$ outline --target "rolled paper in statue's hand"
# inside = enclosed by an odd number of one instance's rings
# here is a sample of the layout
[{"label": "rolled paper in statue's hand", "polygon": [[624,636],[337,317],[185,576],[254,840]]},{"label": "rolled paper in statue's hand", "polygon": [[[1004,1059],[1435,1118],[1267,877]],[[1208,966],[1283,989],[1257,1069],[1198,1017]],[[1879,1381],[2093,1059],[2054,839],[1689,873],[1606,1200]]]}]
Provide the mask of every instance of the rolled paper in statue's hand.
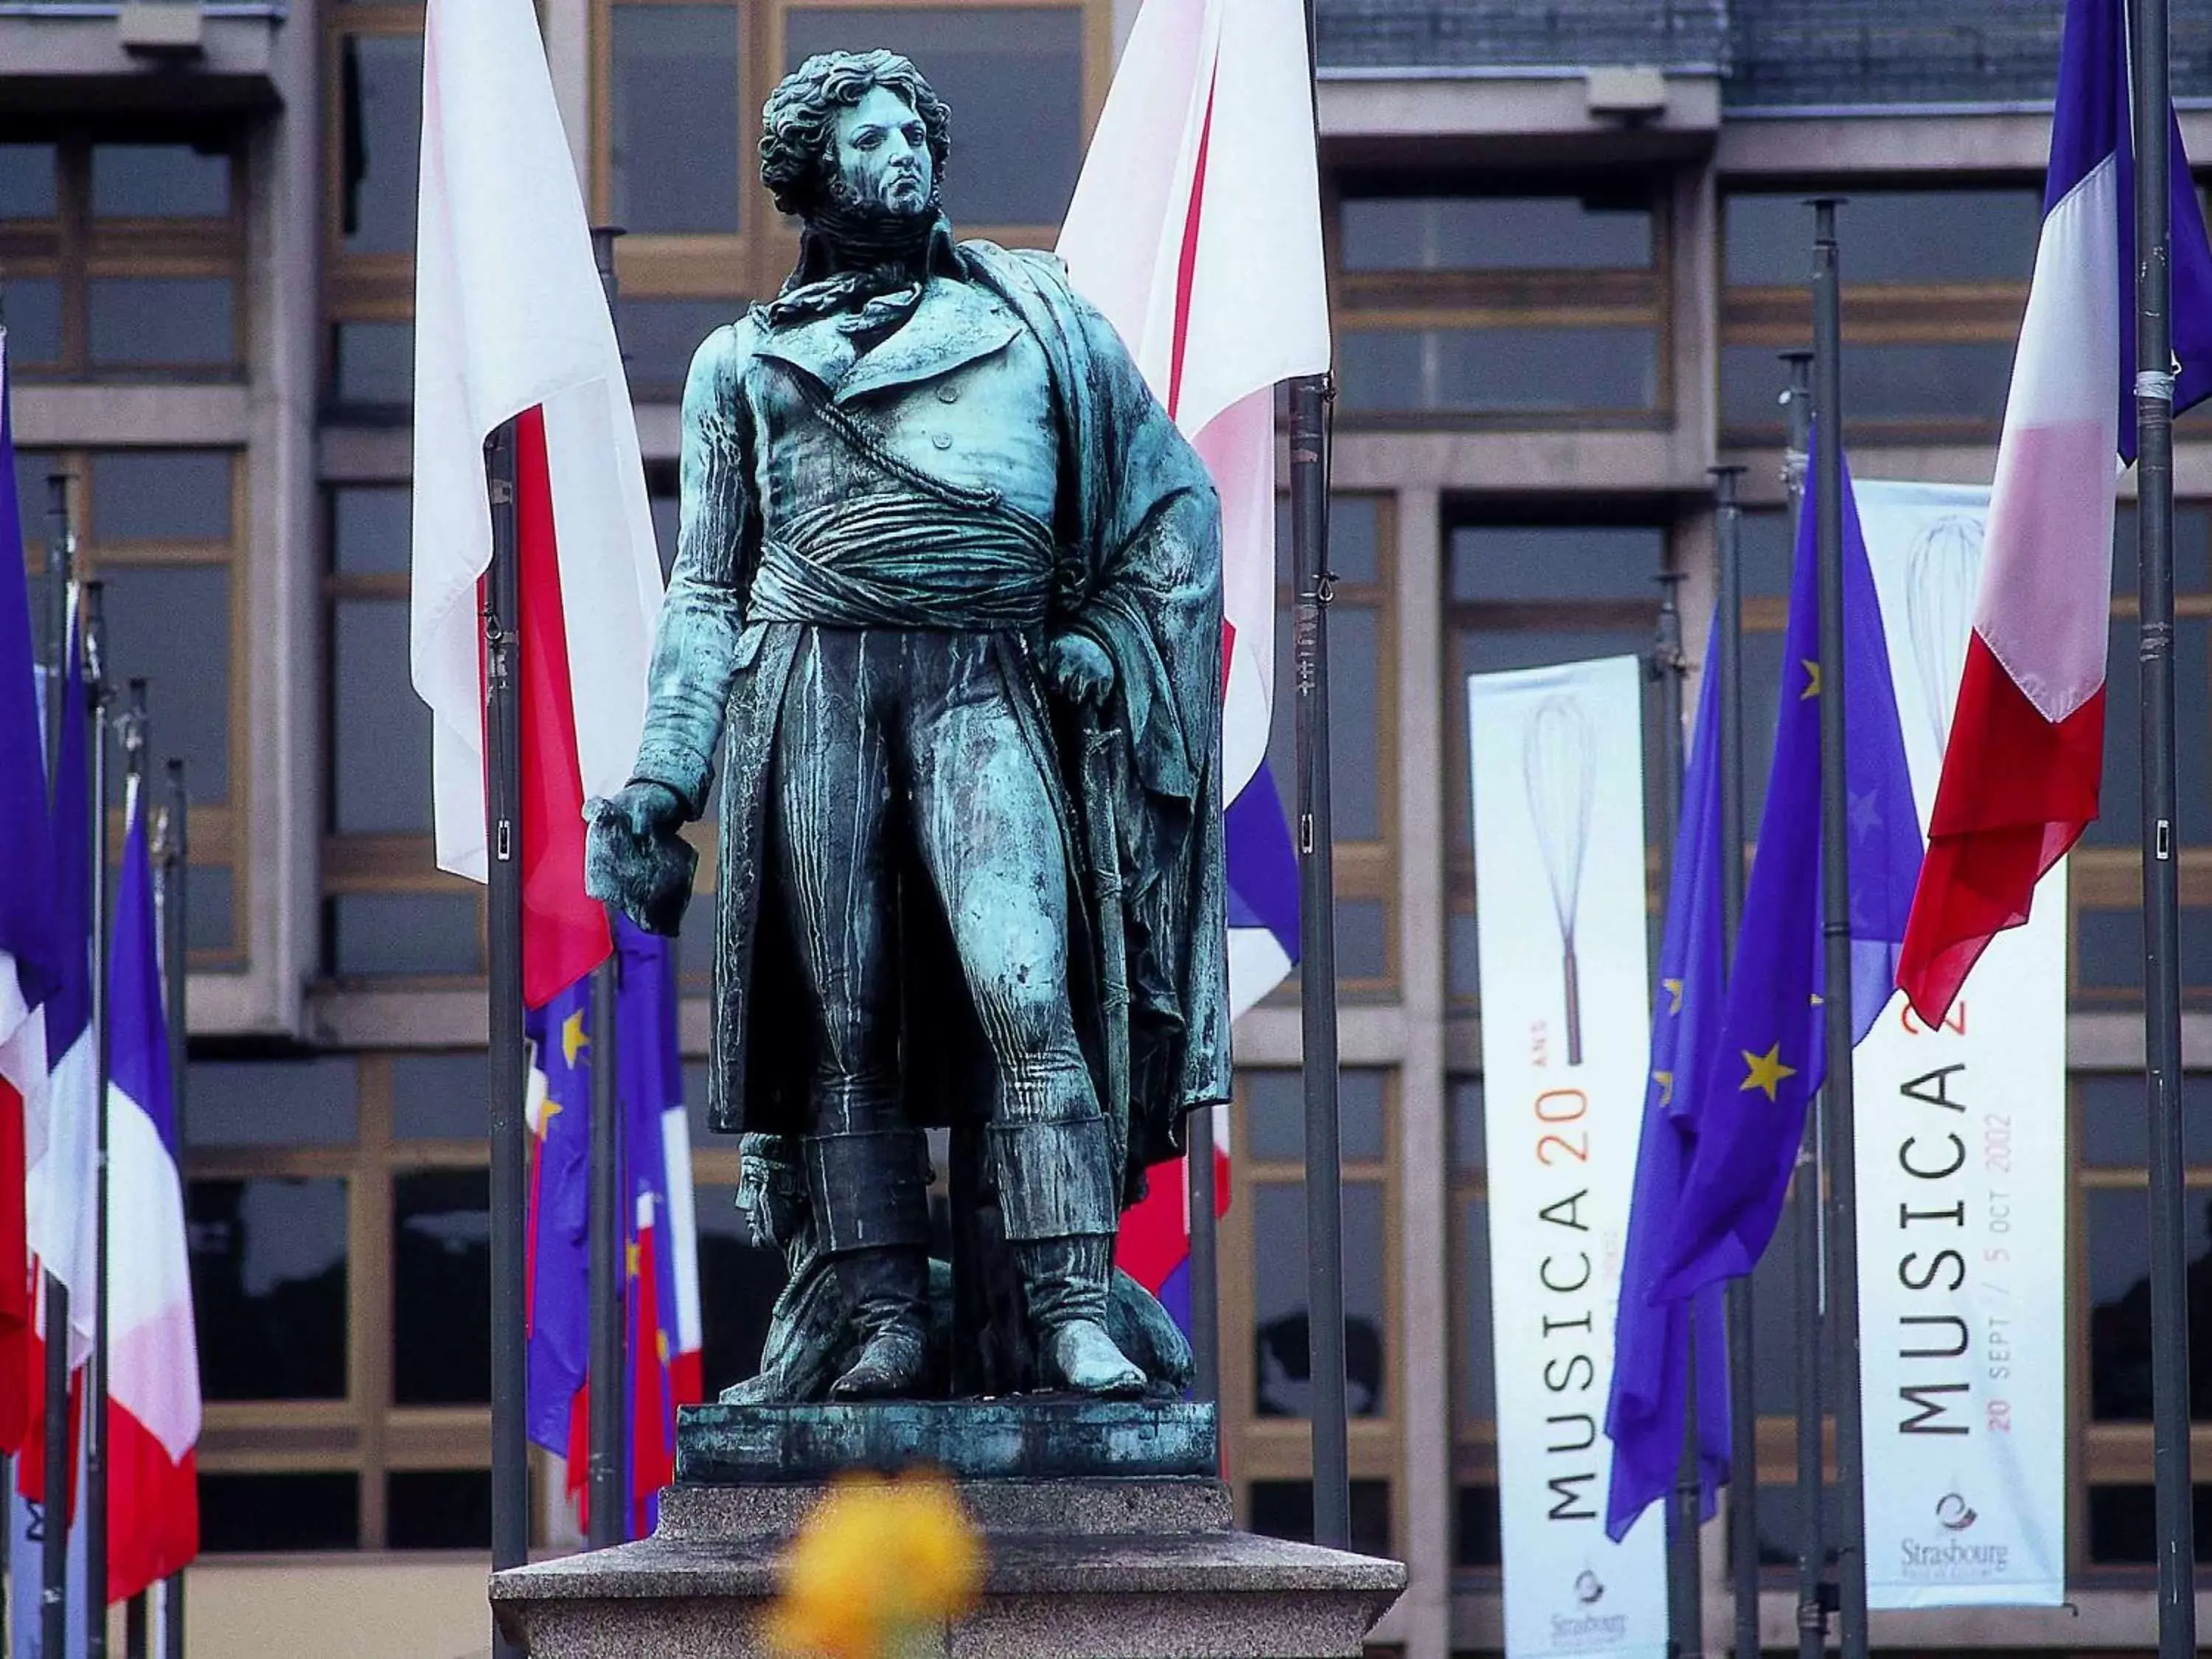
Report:
[{"label": "rolled paper in statue's hand", "polygon": [[586,886],[591,896],[616,906],[636,925],[653,933],[672,936],[678,934],[690,899],[697,860],[696,850],[678,833],[655,833],[619,801],[594,797],[585,803],[585,816],[588,824],[586,860]]}]

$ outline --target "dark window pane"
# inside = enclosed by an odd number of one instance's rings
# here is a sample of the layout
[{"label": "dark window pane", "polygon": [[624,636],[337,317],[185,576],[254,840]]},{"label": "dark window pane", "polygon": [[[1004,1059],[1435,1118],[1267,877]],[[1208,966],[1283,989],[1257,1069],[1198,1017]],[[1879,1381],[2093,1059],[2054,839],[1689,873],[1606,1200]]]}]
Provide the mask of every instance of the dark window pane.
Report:
[{"label": "dark window pane", "polygon": [[[0,143],[0,219],[51,218],[58,213],[56,162],[57,147],[52,143]],[[15,287],[11,282],[9,292],[9,325],[14,327]]]},{"label": "dark window pane", "polygon": [[411,544],[411,491],[408,487],[396,486],[344,486],[331,491],[333,568],[341,574],[397,574],[409,572]]},{"label": "dark window pane", "polygon": [[489,1401],[489,1209],[488,1170],[477,1169],[412,1171],[393,1176],[393,1401],[400,1406],[483,1402]]},{"label": "dark window pane", "polygon": [[[2042,216],[2040,191],[2033,188],[1853,192],[1840,212],[1839,227],[1848,279],[1855,283],[2026,280],[2031,275]],[[1810,283],[1814,216],[1802,192],[1731,195],[1724,202],[1727,281],[1737,285],[1800,286]]]},{"label": "dark window pane", "polygon": [[[2133,1486],[2091,1486],[2087,1492],[2087,1559],[2100,1565],[2151,1565],[2156,1559],[2157,1530],[2154,1487],[2147,1484]],[[2196,1561],[2212,1561],[2212,1485],[2199,1484],[2192,1489]]]},{"label": "dark window pane", "polygon": [[89,356],[94,366],[138,367],[228,365],[235,360],[236,346],[234,317],[234,285],[228,276],[94,277],[87,282]]},{"label": "dark window pane", "polygon": [[190,1265],[203,1391],[210,1401],[340,1399],[347,1393],[348,1224],[346,1182],[338,1178],[264,1177],[247,1180],[193,1180],[187,1194]]},{"label": "dark window pane", "polygon": [[740,170],[738,98],[738,10],[726,6],[623,5],[611,9],[611,198],[614,222],[634,233],[733,232],[738,228]]},{"label": "dark window pane", "polygon": [[[2143,1190],[2106,1190],[2081,1194],[2082,1229],[2090,1303],[2089,1353],[2092,1418],[2107,1420],[2148,1420],[2152,1407],[2148,1194]],[[2185,1198],[2183,1211],[2187,1238],[2192,1416],[2212,1419],[2212,1194],[2193,1189]]]},{"label": "dark window pane", "polygon": [[489,1076],[487,1054],[482,1050],[442,1053],[394,1054],[391,1060],[394,1135],[399,1139],[481,1139],[489,1133]]},{"label": "dark window pane", "polygon": [[858,9],[793,6],[785,15],[787,70],[818,52],[884,47],[910,58],[951,110],[953,149],[943,191],[955,226],[1052,225],[1063,217],[1079,169],[1082,137],[1083,12],[1074,7],[1043,6],[967,10],[945,7]]},{"label": "dark window pane", "polygon": [[[105,603],[109,660],[120,672],[149,678],[153,741],[158,755],[184,759],[188,797],[191,802],[221,803],[228,798],[231,690],[230,571],[222,565],[110,565],[105,570]],[[114,799],[121,799],[122,779],[114,777]]]},{"label": "dark window pane", "polygon": [[1387,908],[1382,901],[1339,896],[1334,904],[1336,963],[1340,976],[1345,980],[1387,981],[1390,974],[1387,945]]},{"label": "dark window pane", "polygon": [[672,475],[665,479],[649,477],[649,505],[664,581],[671,577],[679,544],[680,516],[680,500]]},{"label": "dark window pane", "polygon": [[702,1184],[696,1188],[702,1323],[703,1334],[702,1370],[709,1399],[728,1386],[757,1375],[774,1302],[788,1280],[782,1253],[754,1246],[745,1221],[735,1208],[735,1187]]},{"label": "dark window pane", "polygon": [[[1245,1097],[1249,1155],[1256,1159],[1302,1163],[1304,1156],[1304,1102],[1303,1073],[1294,1069],[1253,1068],[1240,1073]],[[1340,1149],[1346,1160],[1380,1160],[1385,1156],[1388,1073],[1364,1067],[1342,1069],[1339,1078]]]},{"label": "dark window pane", "polygon": [[1791,514],[1783,508],[1747,510],[1740,517],[1739,548],[1746,596],[1787,597],[1792,578],[1795,545],[1795,524]]},{"label": "dark window pane", "polygon": [[358,1067],[352,1055],[302,1060],[191,1060],[187,1071],[187,1145],[193,1147],[284,1145],[342,1145],[352,1142],[356,1133]]},{"label": "dark window pane", "polygon": [[[1995,430],[2000,420],[2010,379],[2013,349],[2010,340],[1962,340],[1904,344],[1875,343],[1846,337],[1844,361],[1844,401],[1854,422]],[[1779,398],[1788,376],[1771,346],[1724,345],[1719,356],[1722,427],[1729,433],[1780,432],[1784,420]]]},{"label": "dark window pane", "polygon": [[[2141,1074],[2094,1073],[2075,1075],[2071,1085],[2079,1106],[2077,1143],[2082,1164],[2091,1167],[2144,1168],[2148,1161],[2146,1084]],[[2183,1078],[2185,1159],[2191,1165],[2212,1164],[2212,1076],[2197,1073]]]},{"label": "dark window pane", "polygon": [[1459,1377],[1456,1391],[1463,1425],[1490,1423],[1495,1419],[1495,1374],[1486,1201],[1480,1198],[1462,1199],[1457,1208],[1457,1283],[1462,1287],[1463,1304],[1462,1345],[1458,1352]]},{"label": "dark window pane", "polygon": [[[2173,522],[2174,574],[2177,588],[2183,592],[2200,592],[2212,586],[2212,510],[2201,507],[2178,506]],[[2114,597],[2133,599],[2138,596],[2137,509],[2133,502],[2123,501],[2116,504],[2112,587]]]},{"label": "dark window pane", "polygon": [[1762,1414],[1789,1413],[1795,1408],[1795,1361],[1805,1322],[1798,1317],[1795,1282],[1798,1232],[1797,1210],[1794,1199],[1786,1202],[1775,1231],[1753,1274],[1753,1353],[1755,1374],[1754,1395],[1757,1410]]},{"label": "dark window pane", "polygon": [[91,209],[96,217],[133,218],[221,217],[229,213],[229,161],[227,154],[202,152],[185,144],[94,144],[92,152]]},{"label": "dark window pane", "polygon": [[360,1546],[358,1476],[349,1472],[270,1474],[201,1474],[198,1482],[200,1543],[206,1553],[292,1553],[356,1549]]},{"label": "dark window pane", "polygon": [[[2140,911],[2080,908],[2075,912],[2075,986],[2083,998],[2107,1004],[2141,1000],[2145,965]],[[2185,990],[2196,994],[2212,987],[2212,913],[2194,906],[2182,910],[2180,976]]]},{"label": "dark window pane", "polygon": [[340,599],[332,606],[331,795],[334,830],[340,834],[428,831],[432,828],[431,717],[428,708],[407,691],[410,658],[408,600],[397,599]]},{"label": "dark window pane", "polygon": [[91,459],[91,539],[102,547],[119,542],[228,542],[233,532],[233,456],[223,451],[143,450],[98,452]]},{"label": "dark window pane", "polygon": [[1435,412],[1540,415],[1588,411],[1641,411],[1657,408],[1660,396],[1658,332],[1652,327],[1533,327],[1479,329],[1361,329],[1343,331],[1338,340],[1341,406],[1347,414]]},{"label": "dark window pane", "polygon": [[1453,601],[1512,601],[1558,599],[1589,600],[1617,599],[1656,603],[1656,580],[1666,559],[1667,532],[1653,526],[1470,526],[1452,530],[1449,541],[1449,596]]},{"label": "dark window pane", "polygon": [[[1480,960],[1478,927],[1471,908],[1455,908],[1447,925],[1448,987],[1453,1000],[1471,1005],[1478,999]],[[1449,817],[1455,826],[1455,845],[1467,847],[1469,830],[1466,823],[1472,805],[1462,793],[1452,802]]]},{"label": "dark window pane", "polygon": [[1634,198],[1552,196],[1349,198],[1340,209],[1342,262],[1346,270],[1649,269],[1653,258],[1652,214],[1647,202]]},{"label": "dark window pane", "polygon": [[7,358],[10,371],[58,363],[64,356],[62,291],[58,278],[13,276],[6,282]]},{"label": "dark window pane", "polygon": [[335,399],[343,406],[365,409],[404,408],[411,405],[413,384],[413,331],[411,323],[350,321],[337,324],[335,331],[333,386]]},{"label": "dark window pane", "polygon": [[[1380,660],[1380,609],[1340,600],[1331,609],[1331,696],[1330,711],[1333,828],[1335,843],[1380,840],[1381,789],[1380,756],[1391,710],[1384,705]],[[1269,775],[1288,820],[1297,787],[1292,626],[1287,611],[1278,611],[1274,633],[1275,696],[1272,712],[1267,756]]]},{"label": "dark window pane", "polygon": [[[1367,584],[1379,580],[1380,504],[1376,497],[1332,492],[1328,503],[1328,556],[1332,571],[1341,585]],[[1286,569],[1291,538],[1288,497],[1278,497],[1275,525],[1278,569]],[[1279,633],[1288,629],[1287,616],[1278,616]]]},{"label": "dark window pane", "polygon": [[1486,1164],[1484,1085],[1479,1077],[1454,1077],[1447,1082],[1451,1126],[1451,1153],[1454,1168],[1462,1170],[1481,1170]]},{"label": "dark window pane", "polygon": [[414,246],[419,143],[422,118],[422,47],[419,36],[348,36],[343,41],[343,218],[341,228],[345,251],[356,253],[406,252]]},{"label": "dark window pane", "polygon": [[331,899],[331,973],[339,976],[473,975],[482,969],[476,896],[459,893],[412,894],[355,893]]},{"label": "dark window pane", "polygon": [[185,930],[187,951],[227,951],[234,947],[234,876],[228,866],[194,864],[189,872],[185,897]]},{"label": "dark window pane", "polygon": [[491,1546],[491,1482],[489,1470],[394,1471],[386,1477],[387,1545],[393,1550],[462,1550],[482,1553]]},{"label": "dark window pane", "polygon": [[702,884],[688,901],[678,941],[678,973],[687,987],[704,988],[711,984],[715,950],[716,903],[714,895]]},{"label": "dark window pane", "polygon": [[679,400],[694,354],[709,334],[745,313],[744,302],[729,299],[660,298],[619,295],[617,308],[621,325],[623,356],[634,398],[641,402]]},{"label": "dark window pane", "polygon": [[[1759,1485],[1755,1501],[1759,1559],[1765,1565],[1793,1565],[1797,1559],[1801,1528],[1799,1495],[1795,1485]],[[1833,1548],[1831,1545],[1828,1559],[1834,1560]]]},{"label": "dark window pane", "polygon": [[[2100,799],[2101,816],[2089,825],[2083,837],[2089,844],[2136,847],[2141,838],[2141,686],[2136,667],[2138,629],[2133,620],[2110,623],[2104,772]],[[2179,772],[2183,780],[2202,780],[2212,775],[2212,619],[2184,617],[2175,621],[2172,648]],[[2201,845],[2212,841],[2212,791],[2184,787],[2177,829],[2185,845]]]},{"label": "dark window pane", "polygon": [[1460,1485],[1456,1490],[1454,1520],[1454,1565],[1460,1568],[1494,1568],[1502,1565],[1501,1520],[1498,1489],[1492,1485]]},{"label": "dark window pane", "polygon": [[[1262,1416],[1304,1416],[1311,1392],[1308,1333],[1304,1194],[1303,1183],[1268,1182],[1251,1188],[1254,1257],[1259,1262],[1287,1264],[1285,1272],[1257,1274],[1254,1288],[1256,1413]],[[1384,1413],[1386,1243],[1382,1183],[1355,1180],[1344,1182],[1342,1204],[1345,1301],[1345,1346],[1349,1412],[1353,1416],[1377,1416]]]},{"label": "dark window pane", "polygon": [[[1313,1537],[1313,1492],[1310,1480],[1255,1480],[1249,1485],[1250,1529],[1261,1535],[1310,1542]],[[1354,1479],[1349,1482],[1351,1547],[1355,1552],[1387,1558],[1391,1553],[1390,1487],[1386,1480]]]}]

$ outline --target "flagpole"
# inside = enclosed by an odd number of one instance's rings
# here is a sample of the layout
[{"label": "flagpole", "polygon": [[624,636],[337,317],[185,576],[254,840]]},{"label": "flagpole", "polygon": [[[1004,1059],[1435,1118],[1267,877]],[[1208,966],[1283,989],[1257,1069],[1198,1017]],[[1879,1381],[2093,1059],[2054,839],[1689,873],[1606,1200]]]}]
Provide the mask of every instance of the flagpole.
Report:
[{"label": "flagpole", "polygon": [[2182,1659],[2196,1650],[2189,1343],[2188,1249],[2184,1187],[2178,872],[2172,828],[2178,816],[2175,717],[2172,427],[2173,388],[2170,281],[2169,38],[2166,0],[2135,0],[2132,23],[2136,337],[2134,394],[2137,431],[2142,849],[2154,1468],[2160,1659]]},{"label": "flagpole", "polygon": [[1204,1107],[1187,1116],[1186,1201],[1189,1248],[1189,1313],[1196,1400],[1218,1407],[1220,1395],[1218,1283],[1218,1232],[1215,1210],[1216,1160],[1213,1108]]},{"label": "flagpole", "polygon": [[1815,200],[1814,457],[1820,600],[1823,924],[1825,943],[1823,1127],[1826,1146],[1828,1316],[1834,1364],[1840,1624],[1844,1659],[1863,1659],[1868,1647],[1868,1612],[1863,1539],[1863,1436],[1856,1232],[1850,862],[1844,605],[1839,259],[1834,198]]},{"label": "flagpole", "polygon": [[[42,1654],[63,1655],[67,1641],[67,1496],[70,1478],[69,1465],[69,1293],[65,1283],[51,1271],[45,1273],[46,1317],[40,1618]],[[55,623],[53,669],[49,688],[47,757],[55,811],[58,814],[64,707],[71,643],[68,617],[75,550],[67,474],[49,474],[48,571],[52,585],[51,603]]]},{"label": "flagpole", "polygon": [[[1704,1653],[1702,1592],[1699,1557],[1701,1496],[1694,1299],[1682,1304],[1692,1336],[1686,1346],[1683,1430],[1673,1502],[1667,1517],[1668,1650],[1677,1659]],[[1684,681],[1686,672],[1678,596],[1684,573],[1669,569],[1658,575],[1661,592],[1650,672],[1658,684],[1662,711],[1658,775],[1663,854],[1659,876],[1659,892],[1670,892],[1674,861],[1685,854],[1679,832],[1682,809]]]},{"label": "flagpole", "polygon": [[[1706,659],[1720,678],[1717,688],[1721,782],[1719,816],[1723,985],[1727,981],[1744,904],[1744,765],[1741,646],[1742,584],[1738,489],[1742,466],[1713,467],[1718,572],[1716,639]],[[1759,1603],[1760,1570],[1757,1521],[1757,1424],[1753,1279],[1747,1274],[1730,1280],[1726,1292],[1730,1407],[1730,1522],[1729,1540],[1735,1632],[1734,1659],[1757,1659],[1760,1650]]]},{"label": "flagpole", "polygon": [[[171,757],[166,763],[167,832],[164,848],[165,904],[163,915],[166,1005],[170,1061],[173,1123],[180,1178],[189,1209],[189,1182],[186,1178],[188,1030],[187,1019],[188,928],[188,809],[183,760]],[[181,1568],[162,1582],[159,1607],[161,1659],[184,1659],[185,1574]]]},{"label": "flagpole", "polygon": [[94,1334],[86,1410],[85,1615],[88,1659],[104,1659],[106,1652],[108,1462],[107,1404],[109,1390],[108,1200],[109,1114],[107,1099],[112,1066],[108,1041],[107,990],[109,943],[108,819],[106,807],[111,695],[105,665],[104,583],[92,580],[82,586],[88,713],[91,726],[93,937],[91,1007],[94,1057],[95,1186],[94,1194]]},{"label": "flagpole", "polygon": [[[617,1098],[616,1042],[617,960],[611,957],[593,970],[592,995],[588,1317],[589,1459],[589,1546],[598,1549],[623,1542],[628,1535],[629,1504],[624,1488],[623,1428],[627,1391],[623,1342],[626,1286],[623,1271],[624,1231],[621,1214],[619,1107]],[[592,231],[594,259],[614,327],[617,288],[613,244],[622,230],[602,226]]]},{"label": "flagpole", "polygon": [[[1315,1542],[1343,1549],[1350,1545],[1347,1407],[1345,1370],[1340,1196],[1340,1164],[1327,612],[1333,582],[1328,562],[1326,409],[1334,394],[1329,375],[1296,375],[1288,383],[1294,626],[1295,735],[1297,776],[1295,836],[1300,869],[1300,960],[1314,1525]],[[1304,0],[1310,86],[1317,68],[1314,0]]]},{"label": "flagpole", "polygon": [[[495,1571],[526,1564],[529,1537],[525,1340],[526,1164],[519,760],[520,720],[516,627],[520,607],[516,538],[516,440],[512,420],[498,427],[485,444],[493,543],[491,563],[483,587],[486,699],[490,1183],[491,1223],[492,1565]],[[497,1659],[520,1659],[519,1652],[494,1626],[493,1651]]]},{"label": "flagpole", "polygon": [[[1808,1113],[1799,1153],[1792,1195],[1795,1210],[1793,1304],[1796,1340],[1794,1347],[1795,1487],[1798,1514],[1798,1565],[1797,1643],[1800,1659],[1820,1659],[1826,1644],[1829,1605],[1824,1516],[1825,1475],[1824,1418],[1820,1334],[1822,1328],[1821,1107],[1817,1098]],[[1782,354],[1791,380],[1784,401],[1788,429],[1785,475],[1794,520],[1801,512],[1810,425],[1812,353],[1796,349]]]}]

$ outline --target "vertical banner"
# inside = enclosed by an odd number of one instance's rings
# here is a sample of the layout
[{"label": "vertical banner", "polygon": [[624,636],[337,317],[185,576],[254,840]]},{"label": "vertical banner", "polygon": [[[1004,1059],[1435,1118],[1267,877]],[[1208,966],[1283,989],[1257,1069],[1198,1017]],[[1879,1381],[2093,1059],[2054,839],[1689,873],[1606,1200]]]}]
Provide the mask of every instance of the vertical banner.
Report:
[{"label": "vertical banner", "polygon": [[1661,1656],[1667,1645],[1663,1522],[1656,1507],[1616,1546],[1604,1532],[1611,1450],[1601,1428],[1612,1382],[1613,1322],[1644,1094],[1650,1025],[1641,660],[1623,657],[1561,666],[1469,677],[1468,703],[1475,860],[1506,1652],[1509,1659],[1558,1656]]},{"label": "vertical banner", "polygon": [[[2064,1601],[2066,1243],[2066,887],[2063,861],[2039,884],[2028,923],[1996,937],[1941,1030],[1924,1028],[1899,994],[1856,1053],[1858,1232],[1869,1594],[1875,1608],[2061,1604]],[[1859,483],[1856,500],[1882,613],[1916,801],[1926,830],[1971,628],[1990,491],[1970,487]]]}]

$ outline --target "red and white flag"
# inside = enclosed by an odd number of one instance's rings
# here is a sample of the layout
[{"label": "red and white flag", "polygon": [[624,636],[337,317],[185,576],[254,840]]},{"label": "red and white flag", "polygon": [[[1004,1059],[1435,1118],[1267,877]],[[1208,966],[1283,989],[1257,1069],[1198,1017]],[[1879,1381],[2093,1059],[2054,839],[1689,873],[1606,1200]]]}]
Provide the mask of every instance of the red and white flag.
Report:
[{"label": "red and white flag", "polygon": [[1297,945],[1297,872],[1277,793],[1265,765],[1272,706],[1276,593],[1274,384],[1329,368],[1330,343],[1310,71],[1300,0],[1146,0],[1127,43],[1057,244],[1074,285],[1115,326],[1156,395],[1206,461],[1220,495],[1225,622],[1223,781],[1230,910],[1230,990],[1233,1012],[1252,1006],[1290,971]]},{"label": "red and white flag", "polygon": [[534,13],[528,0],[430,0],[426,18],[416,275],[411,647],[413,684],[433,711],[436,852],[441,868],[482,881],[487,872],[481,582],[492,550],[483,442],[504,421],[517,419],[519,635],[525,999],[538,1006],[611,952],[605,909],[583,890],[584,799],[616,792],[627,780],[641,728],[653,631],[663,590],[632,407]]},{"label": "red and white flag", "polygon": [[[1899,960],[1899,982],[1928,1024],[1940,1024],[1991,937],[2027,920],[2036,884],[2098,816],[2103,754],[2112,528],[2118,463],[2134,459],[2135,334],[2132,118],[2123,0],[2069,0],[2062,46],[2042,228],[1999,447],[1974,621],[1930,823],[1929,845]],[[2172,289],[2178,411],[2212,392],[2212,252],[2172,112],[2166,121],[2172,168]]]}]

